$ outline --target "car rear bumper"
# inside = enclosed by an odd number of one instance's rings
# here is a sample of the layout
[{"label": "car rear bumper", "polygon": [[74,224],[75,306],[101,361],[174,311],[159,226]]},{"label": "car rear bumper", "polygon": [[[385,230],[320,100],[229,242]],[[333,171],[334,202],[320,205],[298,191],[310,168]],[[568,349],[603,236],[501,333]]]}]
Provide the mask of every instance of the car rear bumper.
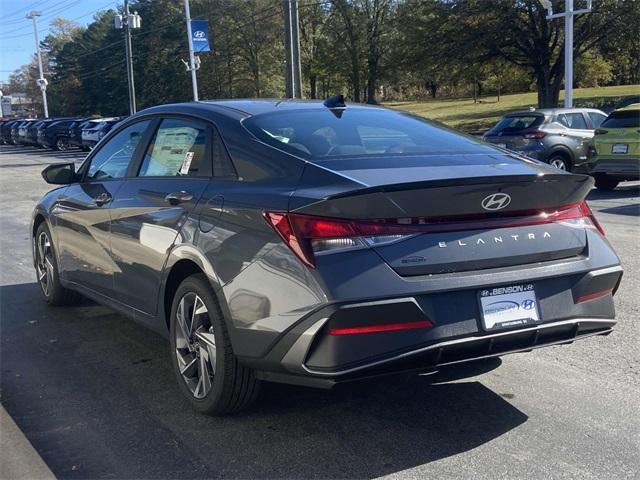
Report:
[{"label": "car rear bumper", "polygon": [[[577,339],[609,334],[616,323],[612,296],[620,281],[623,272],[619,265],[582,274],[543,279],[535,283],[541,317],[540,323],[500,330],[486,330],[481,319],[477,288],[369,301],[327,305],[307,315],[276,341],[266,356],[260,359],[243,358],[244,362],[259,371],[260,379],[330,388],[334,383],[409,371],[435,371],[444,366],[525,351],[552,345],[571,343]],[[332,334],[336,328],[381,323],[386,319],[390,323],[428,320],[432,326],[407,330],[341,335]]]},{"label": "car rear bumper", "polygon": [[605,174],[617,177],[632,179],[636,179],[640,178],[640,158],[627,158],[623,159],[619,158],[599,158],[588,163],[588,170],[591,175],[601,174]]},{"label": "car rear bumper", "polygon": [[283,364],[291,374],[306,375],[321,379],[328,379],[335,383],[345,381],[349,381],[381,375],[411,371],[434,371],[445,366],[529,351],[548,346],[570,344],[579,339],[597,335],[607,335],[611,333],[616,322],[610,319],[577,318],[542,324],[531,327],[508,331],[450,339],[395,354],[358,365],[333,370],[319,369],[309,365],[301,354],[310,347],[314,337],[313,332],[322,328],[322,321],[311,327],[309,334],[304,334],[283,359]]}]

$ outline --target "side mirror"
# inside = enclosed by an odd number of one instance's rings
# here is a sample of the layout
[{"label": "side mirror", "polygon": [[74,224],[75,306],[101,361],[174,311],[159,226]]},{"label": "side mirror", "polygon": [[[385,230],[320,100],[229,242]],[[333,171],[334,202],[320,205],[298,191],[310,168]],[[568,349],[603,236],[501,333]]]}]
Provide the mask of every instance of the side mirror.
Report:
[{"label": "side mirror", "polygon": [[47,183],[52,184],[65,185],[73,183],[77,180],[77,175],[75,171],[75,163],[64,163],[62,164],[53,164],[46,167],[41,174],[43,178]]}]

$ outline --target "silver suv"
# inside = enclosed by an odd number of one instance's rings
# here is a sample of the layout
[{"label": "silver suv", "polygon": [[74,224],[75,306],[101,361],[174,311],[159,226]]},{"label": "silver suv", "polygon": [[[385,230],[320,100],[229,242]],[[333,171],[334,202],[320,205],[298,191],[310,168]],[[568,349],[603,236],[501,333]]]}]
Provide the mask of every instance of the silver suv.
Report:
[{"label": "silver suv", "polygon": [[594,131],[607,118],[605,113],[596,109],[575,108],[571,109],[559,108],[557,109],[531,109],[527,111],[516,112],[506,115],[492,128],[483,136],[484,140],[532,158],[546,162],[562,170],[578,172],[586,172],[587,151],[590,141],[594,135]]}]

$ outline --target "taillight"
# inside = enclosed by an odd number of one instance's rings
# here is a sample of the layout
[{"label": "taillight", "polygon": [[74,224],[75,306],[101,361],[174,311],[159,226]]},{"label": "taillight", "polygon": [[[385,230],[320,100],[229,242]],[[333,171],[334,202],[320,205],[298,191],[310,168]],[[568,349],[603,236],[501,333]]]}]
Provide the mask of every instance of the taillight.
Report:
[{"label": "taillight", "polygon": [[580,205],[580,209],[583,217],[588,219],[601,235],[605,236],[605,232],[603,228],[596,218],[586,201],[583,201]]},{"label": "taillight", "polygon": [[566,222],[578,228],[595,228],[604,236],[604,231],[585,201],[580,203],[561,207],[554,210],[534,211],[530,210],[513,212],[472,214],[443,217],[420,217],[387,219],[353,220],[313,216],[291,213],[264,212],[265,218],[295,254],[309,267],[315,267],[315,255],[320,254],[373,247],[402,240],[410,236],[426,233],[505,228],[546,224],[560,222]]},{"label": "taillight", "polygon": [[595,129],[594,134],[595,135],[603,135],[608,133],[608,130],[601,129],[597,128],[599,129]]},{"label": "taillight", "polygon": [[541,139],[545,137],[546,133],[542,131],[538,130],[534,130],[536,131],[526,131],[522,133],[522,136],[527,139]]},{"label": "taillight", "polygon": [[590,145],[587,150],[587,157],[590,158],[597,156],[597,150],[594,145]]}]

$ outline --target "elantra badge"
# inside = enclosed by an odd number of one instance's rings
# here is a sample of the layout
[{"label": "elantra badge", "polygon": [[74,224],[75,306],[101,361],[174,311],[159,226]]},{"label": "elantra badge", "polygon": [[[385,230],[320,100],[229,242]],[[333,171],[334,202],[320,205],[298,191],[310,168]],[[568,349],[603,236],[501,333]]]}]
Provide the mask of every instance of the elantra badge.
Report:
[{"label": "elantra badge", "polygon": [[489,195],[483,199],[481,205],[486,210],[493,211],[502,209],[509,205],[511,201],[510,195],[503,193],[495,193],[490,195]]}]

